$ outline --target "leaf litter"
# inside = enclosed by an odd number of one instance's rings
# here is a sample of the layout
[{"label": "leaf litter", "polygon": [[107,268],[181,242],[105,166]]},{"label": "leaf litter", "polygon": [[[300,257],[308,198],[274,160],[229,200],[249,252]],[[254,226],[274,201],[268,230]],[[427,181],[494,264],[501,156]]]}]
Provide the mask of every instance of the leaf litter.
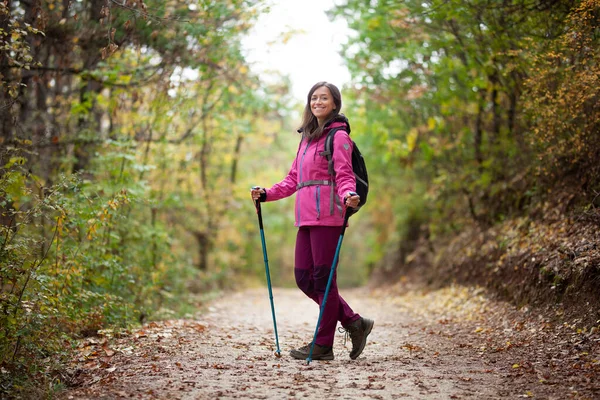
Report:
[{"label": "leaf litter", "polygon": [[583,327],[575,323],[558,323],[549,317],[489,299],[483,288],[452,286],[433,291],[414,288],[405,281],[383,288],[345,290],[344,296],[357,312],[376,321],[363,354],[356,361],[348,358],[351,343],[343,344],[343,338],[338,334],[334,347],[335,360],[310,364],[288,357],[289,350],[306,344],[312,338],[318,310],[314,305],[295,289],[274,289],[274,295],[282,357],[274,358],[275,344],[268,298],[264,290],[255,289],[229,294],[198,314],[197,319],[152,322],[128,334],[89,338],[81,342],[71,366],[72,386],[59,397],[67,399],[123,398],[163,399],[232,398],[376,398],[388,399],[409,398],[443,399],[487,398],[595,399],[600,395],[600,340],[597,327]]}]

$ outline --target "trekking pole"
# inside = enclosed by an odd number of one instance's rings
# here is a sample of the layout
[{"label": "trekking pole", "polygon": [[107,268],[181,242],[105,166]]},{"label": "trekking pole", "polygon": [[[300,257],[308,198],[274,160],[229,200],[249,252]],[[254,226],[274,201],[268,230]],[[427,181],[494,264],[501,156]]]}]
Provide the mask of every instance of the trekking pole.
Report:
[{"label": "trekking pole", "polygon": [[349,217],[353,214],[354,209],[347,208],[345,214],[344,221],[341,233],[338,242],[333,261],[325,291],[323,301],[321,305],[316,327],[315,330],[308,358],[306,360],[308,366],[312,360],[312,356],[318,331],[327,300],[335,270],[339,255],[342,243]]},{"label": "trekking pole", "polygon": [[[269,295],[273,321],[276,344],[277,349],[275,353],[275,357],[281,357],[281,353],[279,345],[277,327],[271,283],[268,261],[266,245],[263,226],[262,215],[261,210],[260,199],[255,200],[255,204],[257,212],[260,231],[264,262],[265,266],[266,277]],[[260,188],[255,186],[251,189],[258,189]]]}]

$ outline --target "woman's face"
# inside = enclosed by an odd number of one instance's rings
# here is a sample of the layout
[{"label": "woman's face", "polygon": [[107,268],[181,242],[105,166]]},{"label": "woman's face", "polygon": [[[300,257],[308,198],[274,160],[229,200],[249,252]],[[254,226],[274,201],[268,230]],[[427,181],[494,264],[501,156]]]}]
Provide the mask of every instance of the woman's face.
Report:
[{"label": "woman's face", "polygon": [[321,86],[314,91],[311,97],[310,101],[310,105],[311,111],[316,118],[320,124],[328,118],[335,108],[334,100],[329,89],[325,86]]}]

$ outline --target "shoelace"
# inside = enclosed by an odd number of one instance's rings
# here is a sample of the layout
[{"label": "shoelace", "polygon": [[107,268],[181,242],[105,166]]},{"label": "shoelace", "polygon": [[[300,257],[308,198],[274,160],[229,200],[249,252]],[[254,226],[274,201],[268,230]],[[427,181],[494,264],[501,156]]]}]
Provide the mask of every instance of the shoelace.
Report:
[{"label": "shoelace", "polygon": [[349,339],[350,339],[350,328],[338,327],[338,332],[344,334],[343,343],[344,348],[346,348],[346,344],[348,340]]},{"label": "shoelace", "polygon": [[298,347],[298,351],[306,352],[309,351],[312,344],[313,343],[308,343],[310,344],[307,344],[299,348]]}]

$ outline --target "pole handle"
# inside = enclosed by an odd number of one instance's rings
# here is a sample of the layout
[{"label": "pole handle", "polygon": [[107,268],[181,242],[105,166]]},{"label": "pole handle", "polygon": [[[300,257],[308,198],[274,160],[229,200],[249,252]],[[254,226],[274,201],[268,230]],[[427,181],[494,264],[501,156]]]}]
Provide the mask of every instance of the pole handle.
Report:
[{"label": "pole handle", "polygon": [[[261,204],[260,198],[254,201],[257,214],[258,215],[259,227],[262,231],[263,228],[263,225],[261,208]],[[259,186],[254,186],[250,189],[256,190],[261,189]]]}]

